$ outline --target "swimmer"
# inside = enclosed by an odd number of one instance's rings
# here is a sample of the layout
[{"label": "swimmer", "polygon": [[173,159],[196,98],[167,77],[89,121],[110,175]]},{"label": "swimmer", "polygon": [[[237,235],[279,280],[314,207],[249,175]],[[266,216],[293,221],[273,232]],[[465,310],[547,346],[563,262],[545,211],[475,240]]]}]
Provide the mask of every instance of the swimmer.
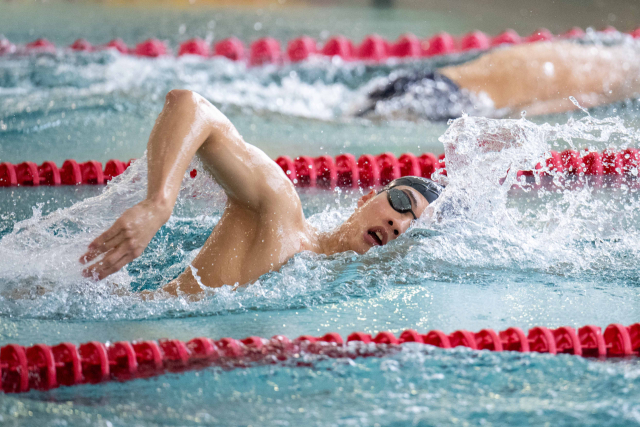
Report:
[{"label": "swimmer", "polygon": [[574,98],[581,107],[588,108],[624,100],[640,95],[640,51],[636,46],[622,45],[607,47],[562,41],[558,42],[538,42],[497,48],[469,62],[459,65],[415,72],[400,72],[390,77],[388,83],[370,91],[366,101],[355,108],[354,114],[358,116],[443,121],[461,116],[463,114],[502,117],[519,114],[525,110],[529,116],[564,112],[579,108],[569,97]]},{"label": "swimmer", "polygon": [[147,147],[148,183],[146,199],[124,212],[114,224],[92,242],[79,262],[89,264],[83,272],[87,277],[102,279],[114,273],[142,254],[152,238],[171,215],[185,173],[193,157],[197,155],[207,170],[227,194],[228,200],[221,218],[197,256],[182,274],[162,288],[161,293],[172,295],[196,295],[202,292],[200,284],[212,288],[253,282],[266,273],[277,270],[296,254],[305,251],[328,255],[348,251],[363,254],[373,247],[385,245],[403,234],[410,226],[441,193],[443,187],[425,178],[409,177],[397,179],[378,192],[371,191],[359,199],[355,212],[340,226],[329,232],[320,232],[308,223],[304,216],[300,199],[293,184],[278,165],[259,149],[245,142],[228,118],[200,95],[186,90],[173,90],[168,93],[164,107],[152,130]]}]

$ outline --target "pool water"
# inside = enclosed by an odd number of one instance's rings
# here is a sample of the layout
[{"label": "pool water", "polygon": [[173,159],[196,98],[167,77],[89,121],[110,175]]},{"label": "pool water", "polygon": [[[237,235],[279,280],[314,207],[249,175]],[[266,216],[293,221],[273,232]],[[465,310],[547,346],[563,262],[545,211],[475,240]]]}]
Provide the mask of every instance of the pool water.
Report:
[{"label": "pool water", "polygon": [[[370,66],[319,60],[285,67],[251,68],[222,59],[172,58],[148,60],[104,52],[85,54],[61,51],[54,55],[0,57],[0,162],[84,160],[142,159],[106,187],[0,188],[0,345],[171,338],[322,335],[328,331],[341,333],[440,329],[444,331],[567,326],[629,324],[640,321],[640,199],[635,179],[617,188],[596,188],[557,179],[558,191],[508,191],[517,179],[515,171],[533,166],[551,149],[637,147],[640,112],[636,100],[593,110],[531,119],[497,120],[466,118],[450,125],[419,122],[349,120],[345,113],[373,81],[409,64]],[[201,169],[195,179],[186,178],[174,214],[137,261],[98,284],[82,278],[78,259],[88,243],[145,193],[144,147],[167,90],[178,87],[196,90],[221,107],[248,140],[272,156],[394,152],[441,152],[455,144],[467,158],[447,161],[449,193],[466,202],[462,214],[437,221],[424,217],[399,240],[361,256],[349,252],[328,257],[303,253],[248,287],[222,287],[196,303],[180,299],[143,302],[136,298],[113,296],[113,284],[133,290],[155,289],[175,277],[187,266],[218,221],[225,199],[219,188]],[[408,345],[385,358],[330,359],[304,354],[305,364],[291,362],[232,370],[216,368],[124,383],[89,385],[0,397],[0,424],[56,426],[257,425],[381,426],[482,425],[636,425],[640,423],[640,367],[635,359],[597,361],[562,355],[476,352],[461,348],[450,350]],[[19,26],[0,14],[3,32],[16,43],[44,36],[61,45],[83,36],[98,44],[118,35],[131,43],[156,34],[175,43],[196,35],[220,38],[234,33],[247,41],[266,33],[285,40],[304,33],[341,32],[356,38],[375,30],[392,39],[407,29],[423,36],[442,29],[462,34],[478,23],[461,11],[457,14],[351,8],[234,10],[214,9],[144,11],[134,8],[112,9],[121,21],[97,18],[105,6],[1,4],[1,8],[33,26]],[[318,228],[326,231],[350,215],[361,192],[300,190],[305,213]],[[498,156],[477,150],[477,139],[496,131],[514,134],[514,143]],[[467,58],[442,58],[420,63],[429,67]],[[505,23],[496,19],[481,29],[498,33]]]}]

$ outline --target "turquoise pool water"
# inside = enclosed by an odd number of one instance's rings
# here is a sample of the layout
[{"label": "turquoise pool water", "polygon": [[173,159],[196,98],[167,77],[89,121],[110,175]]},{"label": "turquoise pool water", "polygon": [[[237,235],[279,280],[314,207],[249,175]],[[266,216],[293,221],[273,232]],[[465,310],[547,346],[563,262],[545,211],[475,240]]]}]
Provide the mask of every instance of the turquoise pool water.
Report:
[{"label": "turquoise pool water", "polygon": [[[62,51],[55,55],[0,57],[0,161],[95,160],[142,158],[149,131],[167,90],[178,86],[197,90],[222,107],[247,140],[273,155],[441,151],[454,140],[469,141],[492,128],[517,132],[518,146],[495,158],[469,149],[470,164],[448,164],[451,190],[470,197],[469,212],[436,224],[424,219],[399,241],[361,256],[349,253],[328,257],[299,254],[281,269],[242,289],[223,288],[194,303],[181,300],[146,302],[111,295],[113,282],[134,290],[156,288],[183,270],[217,222],[225,198],[203,172],[194,180],[186,179],[175,213],[142,256],[126,269],[99,284],[82,279],[77,259],[90,240],[145,193],[146,170],[140,161],[107,187],[0,188],[0,345],[170,338],[321,335],[332,330],[341,333],[440,329],[444,330],[518,327],[629,324],[640,321],[638,189],[632,185],[616,189],[576,188],[559,192],[508,192],[513,176],[502,186],[495,185],[504,170],[533,165],[546,149],[637,147],[639,114],[636,100],[592,111],[518,121],[467,120],[450,127],[445,124],[359,121],[346,118],[344,112],[374,78],[383,77],[404,64],[367,67],[318,61],[289,67],[252,69],[220,59],[138,59],[110,53],[76,54]],[[636,360],[596,361],[567,356],[441,350],[410,345],[385,358],[327,360],[307,354],[307,366],[289,363],[232,370],[215,368],[151,379],[0,396],[0,424],[56,426],[257,425],[420,425],[637,425],[640,421],[640,368]],[[2,4],[0,10],[37,24],[22,27],[0,14],[5,36],[22,43],[41,35],[66,45],[82,34],[95,44],[119,35],[131,43],[158,34],[175,43],[194,35],[205,36],[211,20],[215,38],[235,32],[250,41],[256,21],[263,23],[258,35],[267,32],[285,40],[302,33],[341,32],[356,38],[374,29],[391,38],[408,29],[425,35],[444,28],[461,34],[477,22],[462,13],[451,16],[419,12],[324,9],[317,11],[327,25],[292,18],[287,13],[305,15],[301,10],[232,11],[202,9],[171,14],[163,10],[125,19],[135,9],[113,12],[123,20],[100,20],[101,6],[85,6]],[[350,214],[359,193],[301,190],[305,212],[320,229],[328,229]],[[495,20],[482,29],[498,32],[504,24]]]}]

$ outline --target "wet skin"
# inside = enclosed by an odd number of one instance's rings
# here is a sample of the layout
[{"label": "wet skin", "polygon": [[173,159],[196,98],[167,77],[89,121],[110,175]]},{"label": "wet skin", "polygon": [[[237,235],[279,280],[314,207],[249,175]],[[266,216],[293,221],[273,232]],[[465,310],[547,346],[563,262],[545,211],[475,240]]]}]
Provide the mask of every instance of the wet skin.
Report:
[{"label": "wet skin", "polygon": [[525,109],[529,115],[557,113],[579,108],[568,98],[573,96],[582,106],[587,108],[631,98],[640,93],[640,51],[635,44],[625,44],[609,47],[594,45],[584,45],[567,41],[528,43],[520,45],[500,47],[474,60],[461,65],[446,67],[438,70],[461,87],[475,93],[484,92],[491,98],[496,109],[504,109],[517,116]]},{"label": "wet skin", "polygon": [[[90,265],[83,271],[87,277],[102,279],[119,270],[141,254],[160,227],[170,218],[184,175],[193,156],[197,155],[207,170],[222,187],[228,197],[227,205],[219,222],[190,266],[177,278],[162,288],[162,293],[172,295],[197,295],[203,291],[202,286],[214,288],[222,286],[251,283],[264,274],[278,269],[297,253],[307,251],[328,255],[351,250],[363,255],[373,246],[386,244],[406,231],[413,220],[413,214],[396,212],[389,204],[386,193],[377,194],[372,191],[361,197],[353,214],[339,227],[329,232],[319,232],[306,221],[298,195],[292,183],[279,166],[259,149],[245,142],[230,121],[215,107],[198,94],[184,90],[173,90],[167,94],[165,105],[151,133],[147,148],[148,164],[148,190],[146,199],[124,212],[112,226],[92,242],[80,261]],[[419,217],[429,205],[425,198],[410,187],[398,186],[411,197],[413,212]]]}]

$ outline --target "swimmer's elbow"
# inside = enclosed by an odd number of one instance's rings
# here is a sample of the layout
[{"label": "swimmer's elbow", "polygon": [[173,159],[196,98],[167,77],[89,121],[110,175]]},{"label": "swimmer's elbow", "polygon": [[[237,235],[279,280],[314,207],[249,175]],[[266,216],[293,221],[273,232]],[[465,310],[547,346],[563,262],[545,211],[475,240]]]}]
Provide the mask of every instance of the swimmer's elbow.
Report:
[{"label": "swimmer's elbow", "polygon": [[205,117],[210,117],[212,114],[200,114],[201,112],[212,109],[216,111],[218,110],[214,107],[199,94],[190,90],[178,89],[173,89],[167,93],[165,101],[165,108],[168,107],[182,115],[186,116]]},{"label": "swimmer's elbow", "polygon": [[195,104],[195,98],[197,95],[196,93],[190,90],[180,89],[173,89],[168,92],[165,98],[165,102],[168,104],[183,104],[188,103]]},{"label": "swimmer's elbow", "polygon": [[227,117],[217,108],[202,96],[194,91],[182,89],[173,89],[167,93],[165,107],[170,106],[177,110],[182,116],[191,117],[198,121],[202,120],[209,124],[212,131],[216,129],[225,129],[229,127],[231,123]]}]

